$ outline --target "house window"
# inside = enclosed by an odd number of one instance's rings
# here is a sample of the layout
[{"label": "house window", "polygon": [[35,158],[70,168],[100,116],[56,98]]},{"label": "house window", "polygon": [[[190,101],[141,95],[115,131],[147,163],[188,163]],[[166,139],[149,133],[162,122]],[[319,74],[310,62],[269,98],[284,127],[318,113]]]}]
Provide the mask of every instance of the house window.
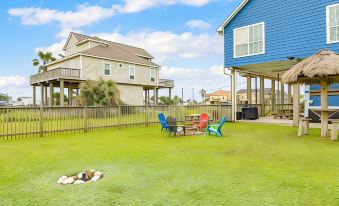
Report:
[{"label": "house window", "polygon": [[335,43],[339,42],[339,4],[337,4],[333,5],[327,6],[327,43]]},{"label": "house window", "polygon": [[111,65],[106,63],[104,63],[104,75],[107,76],[111,76]]},{"label": "house window", "polygon": [[154,69],[150,69],[150,80],[152,83],[156,82],[156,70]]},{"label": "house window", "polygon": [[135,66],[130,66],[129,69],[129,80],[135,80]]},{"label": "house window", "polygon": [[123,68],[123,64],[122,63],[118,63],[118,68]]},{"label": "house window", "polygon": [[263,21],[262,23],[251,25],[245,27],[234,29],[234,58],[263,54],[265,53],[265,27]]}]

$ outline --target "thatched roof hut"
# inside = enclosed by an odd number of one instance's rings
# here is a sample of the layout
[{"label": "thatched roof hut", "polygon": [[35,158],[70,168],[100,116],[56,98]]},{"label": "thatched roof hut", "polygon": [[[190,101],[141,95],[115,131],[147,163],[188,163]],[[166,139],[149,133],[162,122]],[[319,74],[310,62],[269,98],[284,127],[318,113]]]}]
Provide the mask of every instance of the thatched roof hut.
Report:
[{"label": "thatched roof hut", "polygon": [[334,52],[327,50],[322,50],[317,53],[309,58],[305,59],[294,66],[289,70],[282,76],[282,82],[287,83],[297,83],[316,84],[320,83],[321,89],[321,118],[322,126],[321,137],[327,137],[328,129],[328,84],[335,83],[339,82],[339,56]]},{"label": "thatched roof hut", "polygon": [[326,80],[327,83],[334,83],[339,82],[339,57],[336,53],[329,50],[322,50],[314,55],[300,62],[294,66],[289,70],[282,76],[282,82],[287,83],[296,83],[317,84],[322,80]]}]

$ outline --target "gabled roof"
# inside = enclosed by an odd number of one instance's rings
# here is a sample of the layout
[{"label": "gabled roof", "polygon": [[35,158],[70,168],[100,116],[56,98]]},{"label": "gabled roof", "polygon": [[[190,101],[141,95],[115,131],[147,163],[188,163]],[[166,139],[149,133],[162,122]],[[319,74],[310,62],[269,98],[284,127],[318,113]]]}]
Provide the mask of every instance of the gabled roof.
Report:
[{"label": "gabled roof", "polygon": [[65,44],[65,48],[72,34],[76,39],[78,43],[86,40],[90,40],[100,42],[104,42],[104,43],[117,46],[122,49],[127,51],[128,52],[138,56],[147,58],[151,59],[155,58],[151,55],[145,50],[141,48],[123,44],[106,40],[97,37],[93,37],[77,33],[71,32]]},{"label": "gabled roof", "polygon": [[118,60],[125,62],[127,62],[145,65],[157,67],[161,67],[160,66],[152,62],[133,54],[128,52],[113,44],[112,44],[107,47],[100,46],[100,45],[83,51],[78,54],[83,54],[98,57],[111,59]]},{"label": "gabled roof", "polygon": [[229,15],[217,29],[217,32],[221,35],[223,35],[224,30],[225,26],[227,26],[231,21],[241,10],[250,0],[243,0],[233,12]]}]

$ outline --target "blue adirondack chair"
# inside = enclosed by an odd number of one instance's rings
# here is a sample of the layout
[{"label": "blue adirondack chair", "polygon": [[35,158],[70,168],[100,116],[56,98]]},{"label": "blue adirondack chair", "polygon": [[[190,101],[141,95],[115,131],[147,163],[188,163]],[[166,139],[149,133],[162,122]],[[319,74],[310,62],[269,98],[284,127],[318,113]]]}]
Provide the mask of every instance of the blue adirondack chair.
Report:
[{"label": "blue adirondack chair", "polygon": [[167,132],[168,128],[168,125],[166,121],[165,115],[163,113],[159,113],[158,116],[160,122],[162,127],[161,130],[162,132],[163,130],[164,128]]},{"label": "blue adirondack chair", "polygon": [[221,129],[223,125],[224,125],[226,121],[226,117],[224,116],[219,124],[212,125],[208,125],[206,130],[205,135],[211,135],[211,133],[215,133],[216,135],[220,137],[221,135],[222,137],[222,134]]}]

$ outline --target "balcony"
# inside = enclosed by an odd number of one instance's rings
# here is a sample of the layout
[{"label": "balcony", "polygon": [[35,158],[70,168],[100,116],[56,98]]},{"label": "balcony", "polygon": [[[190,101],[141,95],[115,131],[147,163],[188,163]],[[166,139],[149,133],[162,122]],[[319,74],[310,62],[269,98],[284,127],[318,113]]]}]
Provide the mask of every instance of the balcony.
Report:
[{"label": "balcony", "polygon": [[173,80],[165,79],[160,79],[159,82],[159,87],[168,88],[173,88],[174,86],[174,82]]},{"label": "balcony", "polygon": [[63,79],[70,80],[81,80],[80,77],[80,71],[79,69],[65,68],[57,68],[46,72],[44,72],[30,76],[30,85],[39,83],[44,82],[55,80]]}]

